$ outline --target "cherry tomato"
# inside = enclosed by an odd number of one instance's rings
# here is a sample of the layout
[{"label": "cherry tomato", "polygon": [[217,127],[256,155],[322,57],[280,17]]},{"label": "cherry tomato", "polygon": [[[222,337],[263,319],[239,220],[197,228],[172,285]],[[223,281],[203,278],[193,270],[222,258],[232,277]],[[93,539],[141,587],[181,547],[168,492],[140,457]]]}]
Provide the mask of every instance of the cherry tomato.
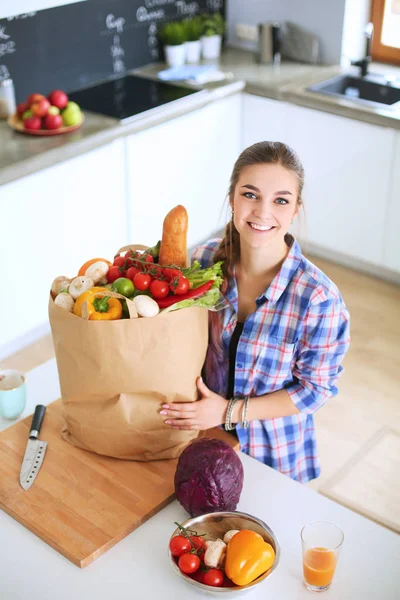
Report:
[{"label": "cherry tomato", "polygon": [[112,283],[117,279],[124,276],[124,271],[123,271],[117,266],[111,266],[108,271],[106,275],[107,281],[110,283]]},{"label": "cherry tomato", "polygon": [[222,571],[219,569],[213,568],[208,571],[204,573],[203,582],[206,585],[217,587],[221,587],[223,585],[224,581],[224,575]]},{"label": "cherry tomato", "polygon": [[204,577],[205,573],[203,571],[199,570],[197,570],[197,571],[191,574],[190,575],[191,578],[196,581],[200,583],[204,583]]},{"label": "cherry tomato", "polygon": [[169,289],[168,282],[155,279],[154,278],[151,282],[149,287],[152,297],[156,299],[159,298],[165,298],[168,294],[170,290]]},{"label": "cherry tomato", "polygon": [[169,547],[172,555],[179,558],[182,554],[187,553],[191,550],[191,544],[188,538],[178,535],[173,537],[170,541]]},{"label": "cherry tomato", "polygon": [[134,276],[138,273],[140,272],[138,268],[134,266],[132,266],[128,268],[126,272],[126,277],[131,280],[133,281]]},{"label": "cherry tomato", "polygon": [[133,283],[136,289],[143,291],[148,289],[152,280],[151,276],[147,274],[143,273],[138,273],[134,276],[133,281]]},{"label": "cherry tomato", "polygon": [[205,551],[207,547],[204,538],[201,536],[190,536],[190,540],[194,545],[195,550],[202,549]]},{"label": "cherry tomato", "polygon": [[194,554],[188,553],[180,555],[179,559],[178,564],[181,571],[186,574],[191,574],[198,570],[200,564],[200,560],[198,556]]},{"label": "cherry tomato", "polygon": [[145,262],[152,263],[154,263],[154,259],[152,255],[148,254],[146,255],[145,256]]},{"label": "cherry tomato", "polygon": [[166,267],[163,270],[163,275],[167,281],[171,281],[174,277],[180,277],[181,275],[181,271],[178,269]]},{"label": "cherry tomato", "polygon": [[170,288],[173,293],[177,295],[182,295],[186,293],[188,291],[189,287],[189,282],[187,278],[182,275],[178,278],[173,278],[170,284]]},{"label": "cherry tomato", "polygon": [[126,258],[122,256],[117,256],[114,260],[113,264],[114,266],[123,267],[125,264]]}]

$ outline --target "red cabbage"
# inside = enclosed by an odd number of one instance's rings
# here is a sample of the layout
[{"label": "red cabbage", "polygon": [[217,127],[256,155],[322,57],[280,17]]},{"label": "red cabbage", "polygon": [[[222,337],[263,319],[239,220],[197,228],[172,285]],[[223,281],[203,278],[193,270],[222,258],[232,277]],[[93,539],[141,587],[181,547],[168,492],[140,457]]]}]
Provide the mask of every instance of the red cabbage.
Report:
[{"label": "red cabbage", "polygon": [[184,450],[180,456],[174,478],[175,491],[177,499],[189,514],[193,517],[206,513],[221,511],[234,511],[239,501],[243,485],[243,466],[237,454],[226,442],[217,439],[201,438],[195,440]]}]

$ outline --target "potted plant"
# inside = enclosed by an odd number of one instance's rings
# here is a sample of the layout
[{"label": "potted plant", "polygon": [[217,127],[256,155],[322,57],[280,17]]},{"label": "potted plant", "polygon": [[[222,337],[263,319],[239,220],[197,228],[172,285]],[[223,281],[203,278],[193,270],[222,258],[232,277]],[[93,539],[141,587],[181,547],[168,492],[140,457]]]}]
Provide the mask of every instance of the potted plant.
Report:
[{"label": "potted plant", "polygon": [[185,62],[186,53],[185,42],[186,40],[185,27],[182,21],[167,22],[163,25],[160,31],[160,39],[164,47],[165,57],[168,66],[173,67],[177,67],[183,65]]},{"label": "potted plant", "polygon": [[219,57],[221,52],[222,36],[225,30],[225,21],[220,13],[215,13],[211,14],[207,14],[203,15],[202,26],[202,34],[201,38],[202,50],[202,57],[205,59],[214,59]]},{"label": "potted plant", "polygon": [[201,43],[200,39],[202,32],[202,22],[201,17],[197,16],[184,21],[186,37],[185,45],[186,49],[186,61],[189,63],[197,63],[200,61],[201,49]]}]

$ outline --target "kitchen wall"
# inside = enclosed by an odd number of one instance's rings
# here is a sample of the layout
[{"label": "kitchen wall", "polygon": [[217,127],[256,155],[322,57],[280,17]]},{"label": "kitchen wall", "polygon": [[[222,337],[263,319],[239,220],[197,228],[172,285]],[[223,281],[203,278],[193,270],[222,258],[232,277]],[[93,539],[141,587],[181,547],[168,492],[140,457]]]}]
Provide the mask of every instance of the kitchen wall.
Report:
[{"label": "kitchen wall", "polygon": [[18,102],[23,101],[28,94],[38,92],[46,94],[55,88],[61,88],[68,92],[112,76],[122,74],[126,71],[161,59],[162,55],[158,42],[158,29],[163,22],[192,16],[197,13],[223,11],[225,0],[115,0],[88,0],[86,1],[10,17],[0,20],[0,79],[9,76],[13,79]]},{"label": "kitchen wall", "polygon": [[227,15],[228,25],[227,44],[255,50],[256,44],[252,42],[244,42],[236,37],[235,26],[239,23],[256,25],[261,22],[273,20],[282,21],[287,20],[295,23],[318,36],[321,44],[321,62],[328,64],[337,64],[341,62],[343,40],[346,40],[346,48],[344,52],[356,58],[363,52],[362,37],[362,30],[369,15],[370,0],[227,0]]}]

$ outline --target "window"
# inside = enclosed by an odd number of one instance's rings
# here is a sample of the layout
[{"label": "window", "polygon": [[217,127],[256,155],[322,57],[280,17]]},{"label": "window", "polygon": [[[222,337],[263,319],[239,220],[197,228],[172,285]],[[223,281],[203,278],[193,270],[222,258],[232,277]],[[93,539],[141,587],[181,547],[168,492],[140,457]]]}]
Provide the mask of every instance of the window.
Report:
[{"label": "window", "polygon": [[400,64],[400,0],[372,0],[371,19],[374,25],[374,35],[372,45],[372,58],[377,61]]}]

